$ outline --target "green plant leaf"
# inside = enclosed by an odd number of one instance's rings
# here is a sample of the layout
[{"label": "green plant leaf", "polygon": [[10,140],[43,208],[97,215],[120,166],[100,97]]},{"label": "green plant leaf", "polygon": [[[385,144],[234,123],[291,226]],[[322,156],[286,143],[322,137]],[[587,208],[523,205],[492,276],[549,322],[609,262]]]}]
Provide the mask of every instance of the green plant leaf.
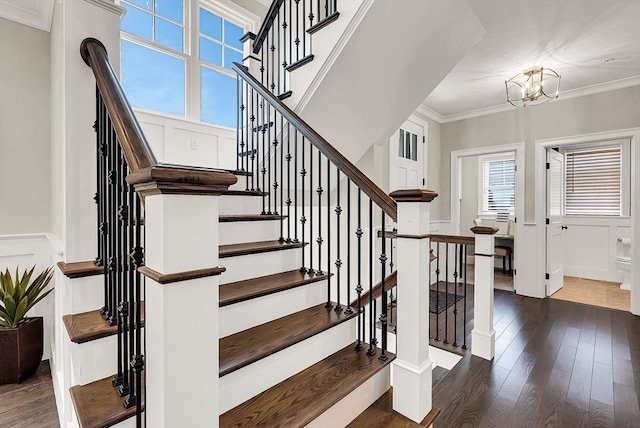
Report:
[{"label": "green plant leaf", "polygon": [[0,271],[0,327],[15,327],[19,325],[23,322],[28,311],[35,305],[49,294],[54,289],[45,290],[53,277],[53,268],[49,267],[32,280],[32,277],[35,270],[35,265],[30,270],[26,270],[20,275],[18,268],[16,268],[14,277],[7,268],[4,273]]}]

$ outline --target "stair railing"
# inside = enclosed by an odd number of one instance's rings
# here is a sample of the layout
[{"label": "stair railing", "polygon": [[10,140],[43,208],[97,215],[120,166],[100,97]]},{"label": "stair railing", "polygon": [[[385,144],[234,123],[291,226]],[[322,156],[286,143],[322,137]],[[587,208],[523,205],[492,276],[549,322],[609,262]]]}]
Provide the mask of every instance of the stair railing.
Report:
[{"label": "stair railing", "polygon": [[260,62],[258,73],[262,84],[281,99],[291,96],[289,77],[290,72],[313,60],[312,34],[338,18],[337,0],[274,0],[271,4],[263,23],[257,34],[248,33],[242,38],[242,42],[250,42],[250,55]]},{"label": "stair railing", "polygon": [[[309,275],[327,277],[326,307],[347,314],[357,313],[358,319],[356,350],[368,346],[367,352],[372,356],[377,352],[375,348],[380,342],[380,359],[387,359],[387,281],[381,281],[391,273],[389,254],[390,238],[382,239],[376,251],[377,232],[398,219],[396,202],[289,108],[242,65],[236,63],[233,67],[239,76],[239,107],[242,118],[239,132],[248,142],[248,148],[239,154],[245,158],[241,165],[248,173],[245,179],[245,189],[264,191],[262,215],[281,214],[279,241],[283,243],[303,243],[300,270]],[[376,283],[380,283],[380,305],[373,299],[363,299],[366,295],[375,296]],[[381,323],[381,337],[377,338],[376,317]]]},{"label": "stair railing", "polygon": [[[145,275],[154,278],[169,276],[150,271],[144,265],[144,196],[166,193],[174,194],[203,195],[219,194],[236,181],[236,177],[227,172],[212,169],[160,164],[155,158],[109,61],[105,47],[97,39],[87,38],[82,42],[80,50],[83,60],[92,70],[96,79],[96,119],[94,123],[97,139],[97,191],[94,199],[97,205],[98,245],[96,263],[105,266],[103,315],[109,324],[117,327],[117,373],[113,380],[114,392],[123,398],[123,407],[135,409],[137,427],[142,427],[145,391],[142,373],[145,369],[145,343],[142,329],[144,322]],[[176,281],[221,273],[225,269],[215,268],[192,273],[187,272],[169,281]]]}]

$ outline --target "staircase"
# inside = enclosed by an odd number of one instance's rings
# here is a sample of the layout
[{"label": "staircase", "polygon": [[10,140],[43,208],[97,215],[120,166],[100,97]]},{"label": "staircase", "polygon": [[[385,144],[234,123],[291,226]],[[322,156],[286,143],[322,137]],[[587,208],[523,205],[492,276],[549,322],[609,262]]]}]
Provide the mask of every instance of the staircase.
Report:
[{"label": "staircase", "polygon": [[[377,233],[399,219],[395,202],[282,101],[295,97],[289,78],[317,59],[305,48],[293,60],[291,44],[282,44],[278,35],[295,30],[306,37],[324,32],[342,19],[335,1],[324,0],[315,15],[302,11],[307,24],[283,25],[278,10],[307,2],[275,1],[260,33],[245,35],[253,53],[248,65],[233,65],[239,76],[240,99],[237,171],[227,171],[158,164],[109,64],[104,47],[95,39],[85,39],[80,51],[97,78],[97,89],[98,251],[97,261],[60,264],[66,283],[61,294],[71,302],[64,311],[66,373],[60,384],[72,386],[62,407],[74,406],[69,427],[206,425],[233,426],[345,426],[390,389],[390,364],[397,357],[387,351],[387,285],[397,280],[386,254],[390,239]],[[417,361],[404,361],[400,367],[408,386],[395,386],[404,397],[414,394],[421,403],[419,421],[431,407],[431,362],[419,351]],[[437,194],[424,189],[396,195],[402,203],[420,205],[420,217],[403,237],[417,242],[425,239],[425,207]],[[426,350],[426,335],[410,347]],[[424,274],[410,275],[404,282],[419,281]],[[413,252],[418,265],[423,245]],[[414,301],[429,301],[417,293]],[[190,416],[208,412],[209,418]],[[456,56],[467,45],[456,46]]]}]

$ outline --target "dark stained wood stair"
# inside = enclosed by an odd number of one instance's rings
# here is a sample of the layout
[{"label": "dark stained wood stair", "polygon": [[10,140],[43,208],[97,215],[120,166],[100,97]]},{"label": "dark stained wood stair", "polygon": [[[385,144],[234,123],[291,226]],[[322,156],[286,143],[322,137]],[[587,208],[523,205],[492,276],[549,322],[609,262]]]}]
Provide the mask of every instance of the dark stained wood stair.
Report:
[{"label": "dark stained wood stair", "polygon": [[324,303],[231,335],[220,339],[219,344],[220,353],[219,360],[219,376],[221,377],[311,337],[350,319],[355,317],[357,313],[346,314],[342,311],[336,311],[331,308],[326,308]]},{"label": "dark stained wood stair", "polygon": [[219,245],[219,257],[222,258],[253,254],[299,248],[308,244],[298,243],[292,243],[280,242],[277,240],[263,241],[233,244]]},{"label": "dark stained wood stair", "polygon": [[[108,322],[104,319],[99,310],[95,310],[81,313],[65,315],[63,317],[63,321],[71,341],[75,343],[83,343],[117,334],[117,325],[110,326]],[[144,326],[144,303],[142,303],[142,323]]]},{"label": "dark stained wood stair", "polygon": [[233,222],[256,221],[275,221],[280,220],[286,218],[286,216],[270,214],[245,214],[241,215],[219,215],[219,222]]},{"label": "dark stained wood stair", "polygon": [[372,356],[366,355],[366,348],[358,352],[354,351],[355,342],[328,357],[241,404],[220,416],[220,427],[301,427],[308,424],[388,365],[395,359],[395,355],[387,352],[388,358],[385,362],[378,359],[379,352]]},{"label": "dark stained wood stair", "polygon": [[327,279],[328,275],[310,275],[297,270],[294,270],[270,275],[219,285],[219,306],[221,307],[286,290]]}]

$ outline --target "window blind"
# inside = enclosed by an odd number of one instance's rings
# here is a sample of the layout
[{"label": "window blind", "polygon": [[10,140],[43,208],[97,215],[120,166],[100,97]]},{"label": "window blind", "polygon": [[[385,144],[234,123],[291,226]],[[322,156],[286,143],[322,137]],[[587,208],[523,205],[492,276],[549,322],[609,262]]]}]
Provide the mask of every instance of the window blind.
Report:
[{"label": "window blind", "polygon": [[565,155],[565,215],[601,215],[618,216],[622,214],[621,210],[622,176],[621,172],[622,162],[622,150],[620,146],[575,150],[566,150]]},{"label": "window blind", "polygon": [[513,213],[515,205],[515,159],[511,158],[505,159],[491,159],[483,161],[483,212],[508,212]]}]

